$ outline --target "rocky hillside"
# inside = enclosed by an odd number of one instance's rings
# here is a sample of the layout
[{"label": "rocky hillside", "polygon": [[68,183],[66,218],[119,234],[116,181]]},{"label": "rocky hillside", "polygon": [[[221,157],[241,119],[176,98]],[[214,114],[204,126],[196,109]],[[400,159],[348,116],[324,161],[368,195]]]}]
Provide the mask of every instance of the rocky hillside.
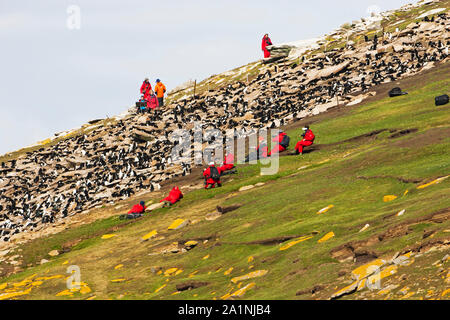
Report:
[{"label": "rocky hillside", "polygon": [[[409,23],[403,26],[389,17],[383,20],[385,31],[388,27],[401,26],[397,31],[380,34],[359,29],[360,25],[349,26],[357,31],[368,33],[366,41],[346,41],[344,46],[309,52],[296,62],[263,66],[252,80],[230,82],[225,86],[174,99],[161,112],[147,116],[135,115],[132,109],[122,117],[98,122],[83,130],[71,133],[42,145],[2,158],[0,170],[0,241],[7,242],[20,233],[40,230],[67,217],[148,191],[158,190],[162,182],[180,176],[188,175],[192,169],[189,160],[176,165],[169,154],[177,141],[170,141],[171,133],[177,129],[187,129],[193,135],[195,122],[201,122],[202,129],[234,130],[234,138],[241,138],[255,133],[257,128],[277,128],[325,111],[332,107],[356,104],[373,94],[367,92],[371,87],[408,77],[448,60],[450,22],[448,14],[449,1],[424,3],[419,9],[426,11],[437,7],[442,9],[431,15],[410,17]],[[204,143],[199,149],[215,146]]]}]

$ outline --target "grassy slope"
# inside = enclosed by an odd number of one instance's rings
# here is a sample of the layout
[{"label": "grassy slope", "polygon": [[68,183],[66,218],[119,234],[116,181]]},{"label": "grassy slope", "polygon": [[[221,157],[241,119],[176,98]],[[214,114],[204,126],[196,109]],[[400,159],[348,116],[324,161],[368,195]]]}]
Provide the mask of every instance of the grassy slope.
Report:
[{"label": "grassy slope", "polygon": [[[23,255],[24,265],[35,265],[20,273],[0,281],[8,284],[0,293],[10,290],[21,291],[28,288],[30,284],[16,285],[20,281],[30,276],[65,275],[68,264],[81,267],[81,280],[89,285],[93,292],[65,297],[55,297],[57,293],[66,289],[64,278],[43,281],[33,286],[29,293],[17,298],[36,299],[83,299],[94,296],[98,299],[218,299],[227,293],[239,289],[230,279],[255,270],[269,270],[264,277],[243,281],[242,286],[254,281],[257,285],[243,296],[247,299],[305,299],[312,295],[295,296],[297,291],[321,284],[324,288],[314,297],[325,298],[348,283],[350,271],[358,265],[350,261],[341,263],[331,257],[330,250],[350,241],[366,239],[400,223],[426,215],[450,206],[450,179],[423,189],[416,189],[418,185],[450,173],[449,155],[450,145],[449,129],[450,117],[448,106],[434,107],[434,96],[446,91],[450,83],[447,76],[450,67],[449,63],[429,72],[427,82],[417,82],[406,89],[410,94],[393,99],[385,98],[343,112],[335,117],[324,117],[312,125],[322,149],[301,156],[280,158],[280,172],[273,176],[259,176],[259,165],[239,166],[239,173],[226,179],[223,188],[208,191],[198,190],[187,193],[182,201],[172,208],[158,210],[139,220],[125,223],[113,217],[33,241],[10,253]],[[448,238],[450,223],[447,219],[442,223],[423,222],[414,225],[410,234],[389,239],[369,248],[382,257],[391,257],[395,252],[422,241],[423,231],[436,230],[433,239]],[[313,238],[300,243],[284,251],[280,251],[280,245],[250,245],[245,242],[290,235],[307,235],[317,231]],[[383,132],[370,139],[362,139],[344,143],[334,143],[382,128],[394,129],[418,128],[417,132],[394,139],[388,138],[390,132]],[[186,253],[150,255],[175,242],[182,242],[194,239],[202,239],[196,247]],[[242,204],[241,208],[225,215],[214,221],[206,221],[203,217],[218,205]],[[209,282],[207,286],[173,295],[176,284],[192,280]],[[166,230],[176,218],[191,219],[192,224],[179,230]],[[390,176],[420,180],[420,183],[405,183],[393,178],[358,179],[358,177]],[[449,285],[437,277],[435,288],[436,298]],[[240,186],[266,181],[263,186],[243,192],[237,192]],[[156,273],[174,267],[182,269],[180,274],[170,277]],[[50,250],[71,247],[65,254],[52,258],[46,255]],[[158,230],[158,237],[142,243],[139,238],[154,229]],[[331,230],[336,236],[321,244],[316,241]],[[318,215],[316,211],[331,204],[335,206],[326,213]],[[293,129],[289,133],[294,143],[301,129]],[[385,218],[403,209],[407,209],[404,216]],[[394,201],[383,202],[384,195],[398,195]],[[99,236],[106,233],[115,233],[115,237],[105,240]],[[43,265],[36,265],[43,257],[51,261]],[[365,232],[358,232],[367,222],[371,225]],[[115,284],[110,280],[122,278],[127,280]],[[338,271],[345,271],[348,276],[338,277]],[[227,276],[223,273],[231,267],[234,269]],[[420,297],[412,294],[411,299]],[[123,267],[114,269],[120,263]]]}]

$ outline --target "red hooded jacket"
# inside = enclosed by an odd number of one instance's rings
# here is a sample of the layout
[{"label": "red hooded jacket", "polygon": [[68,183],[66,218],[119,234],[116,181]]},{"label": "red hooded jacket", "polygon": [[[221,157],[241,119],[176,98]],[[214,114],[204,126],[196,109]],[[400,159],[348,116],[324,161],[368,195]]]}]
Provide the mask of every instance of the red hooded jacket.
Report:
[{"label": "red hooded jacket", "polygon": [[173,204],[177,202],[184,197],[178,186],[177,186],[172,189],[167,197],[161,200],[160,201],[160,202],[167,201],[171,202]]},{"label": "red hooded jacket", "polygon": [[263,51],[266,50],[266,47],[272,45],[271,39],[268,36],[266,39],[265,35],[262,40],[262,49]]},{"label": "red hooded jacket", "polygon": [[281,143],[283,139],[283,137],[287,134],[284,132],[280,132],[276,137],[271,140],[274,142]]},{"label": "red hooded jacket", "polygon": [[268,36],[266,39],[265,35],[262,40],[262,44],[261,46],[264,53],[264,58],[268,58],[270,57],[270,53],[266,48],[267,46],[272,45],[271,39]]},{"label": "red hooded jacket", "polygon": [[148,83],[144,81],[142,85],[141,86],[140,90],[141,94],[145,94],[147,95],[148,93],[152,88],[151,84],[148,81]]},{"label": "red hooded jacket", "polygon": [[305,133],[305,135],[303,139],[304,140],[313,142],[315,138],[315,136],[311,130],[309,128]]},{"label": "red hooded jacket", "polygon": [[141,213],[145,212],[146,206],[142,206],[139,204],[137,204],[132,207],[132,208],[128,213],[128,214],[137,213]]},{"label": "red hooded jacket", "polygon": [[159,103],[157,98],[156,95],[152,94],[154,95],[149,95],[146,97],[147,103],[147,108],[152,109],[157,109],[155,108],[159,107]]},{"label": "red hooded jacket", "polygon": [[223,172],[227,170],[231,170],[234,166],[234,155],[231,153],[225,157],[225,159],[223,165],[219,168],[219,172]]}]

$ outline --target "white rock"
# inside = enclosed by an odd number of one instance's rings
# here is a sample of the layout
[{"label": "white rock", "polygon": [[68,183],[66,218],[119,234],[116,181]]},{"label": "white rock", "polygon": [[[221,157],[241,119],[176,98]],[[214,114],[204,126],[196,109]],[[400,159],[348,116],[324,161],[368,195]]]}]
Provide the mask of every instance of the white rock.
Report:
[{"label": "white rock", "polygon": [[48,253],[50,256],[58,256],[59,254],[58,250],[53,250]]},{"label": "white rock", "polygon": [[244,186],[239,189],[239,191],[244,191],[249,190],[255,187],[255,185],[246,185],[248,186]]},{"label": "white rock", "polygon": [[147,212],[151,212],[150,211],[158,209],[163,207],[164,203],[160,202],[162,203],[156,203],[151,205],[147,207],[145,211]]}]

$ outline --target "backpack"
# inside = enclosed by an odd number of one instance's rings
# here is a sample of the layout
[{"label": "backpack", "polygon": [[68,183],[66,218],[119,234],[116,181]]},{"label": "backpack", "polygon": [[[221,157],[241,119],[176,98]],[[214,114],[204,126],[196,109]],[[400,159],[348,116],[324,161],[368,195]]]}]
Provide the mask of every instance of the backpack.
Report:
[{"label": "backpack", "polygon": [[394,88],[389,91],[389,97],[393,97],[402,95],[407,94],[406,92],[402,92],[401,88],[397,87]]},{"label": "backpack", "polygon": [[214,167],[210,167],[210,177],[214,180],[218,180],[220,179],[220,175],[218,170],[217,168],[213,166]]},{"label": "backpack", "polygon": [[438,106],[447,104],[449,101],[449,96],[445,94],[440,96],[435,97],[435,105]]},{"label": "backpack", "polygon": [[280,144],[282,146],[287,149],[289,145],[290,141],[290,137],[288,135],[284,135],[282,140]]}]

